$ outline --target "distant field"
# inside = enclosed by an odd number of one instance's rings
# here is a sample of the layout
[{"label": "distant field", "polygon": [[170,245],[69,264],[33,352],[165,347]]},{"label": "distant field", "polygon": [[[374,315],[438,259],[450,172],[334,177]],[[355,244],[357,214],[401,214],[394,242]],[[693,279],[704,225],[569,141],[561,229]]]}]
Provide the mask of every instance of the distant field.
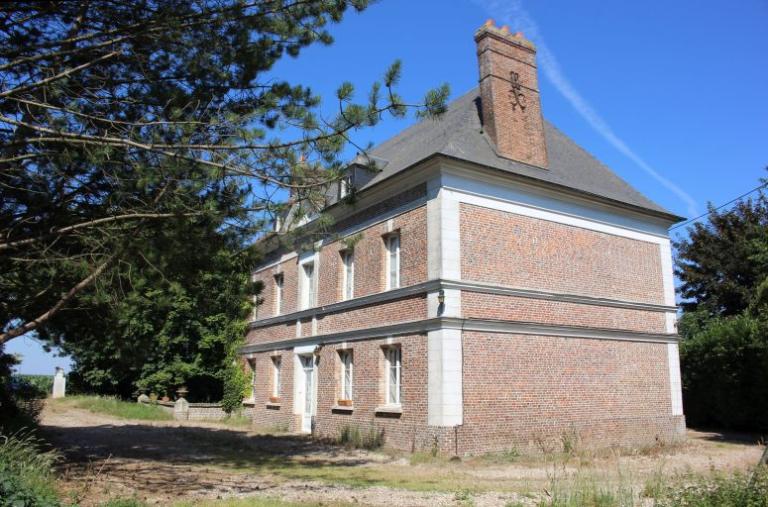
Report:
[{"label": "distant field", "polygon": [[24,386],[22,394],[22,398],[44,398],[51,395],[53,384],[53,375],[42,375],[16,374],[11,377]]}]

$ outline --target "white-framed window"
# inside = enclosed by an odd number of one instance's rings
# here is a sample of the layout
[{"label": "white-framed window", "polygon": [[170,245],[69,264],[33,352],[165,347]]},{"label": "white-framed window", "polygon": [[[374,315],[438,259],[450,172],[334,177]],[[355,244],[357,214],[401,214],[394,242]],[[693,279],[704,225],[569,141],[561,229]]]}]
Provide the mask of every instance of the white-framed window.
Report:
[{"label": "white-framed window", "polygon": [[[258,295],[254,294],[252,297],[252,301],[253,305],[252,312],[251,316],[252,320],[256,320],[258,317],[259,302]],[[252,273],[251,280],[255,284],[257,281],[257,277],[256,273]]]},{"label": "white-framed window", "polygon": [[275,315],[280,315],[282,311],[284,276],[281,272],[280,274],[275,275],[274,279],[275,289]]},{"label": "white-framed window", "polygon": [[392,405],[400,405],[401,401],[401,347],[389,347],[385,349],[387,383],[386,384],[386,403]]},{"label": "white-framed window", "polygon": [[256,394],[256,384],[257,380],[256,373],[256,360],[252,358],[253,359],[248,359],[248,365],[250,370],[250,374],[251,394],[250,399],[253,400]]},{"label": "white-framed window", "polygon": [[280,397],[281,375],[281,357],[277,356],[272,357],[273,375],[272,396],[278,398]]},{"label": "white-framed window", "polygon": [[349,176],[344,176],[339,181],[339,199],[343,199],[350,193],[351,189],[351,180]]},{"label": "white-framed window", "polygon": [[302,309],[310,308],[315,305],[315,289],[316,285],[315,280],[315,275],[314,262],[308,262],[301,265],[302,267],[302,294],[301,303]]},{"label": "white-framed window", "polygon": [[340,399],[345,400],[352,400],[353,392],[353,354],[351,350],[341,350],[339,354],[341,369],[341,386]]},{"label": "white-framed window", "polygon": [[346,250],[342,252],[343,271],[342,282],[342,292],[343,300],[348,300],[354,298],[354,254],[353,250]]},{"label": "white-framed window", "polygon": [[400,238],[399,234],[392,234],[385,237],[387,260],[386,264],[387,274],[387,289],[394,289],[400,287]]}]

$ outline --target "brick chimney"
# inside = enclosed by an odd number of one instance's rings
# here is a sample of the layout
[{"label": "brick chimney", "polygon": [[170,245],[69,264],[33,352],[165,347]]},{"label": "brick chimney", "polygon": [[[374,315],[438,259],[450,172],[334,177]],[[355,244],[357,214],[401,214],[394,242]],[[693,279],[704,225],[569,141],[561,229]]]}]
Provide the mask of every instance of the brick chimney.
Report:
[{"label": "brick chimney", "polygon": [[535,46],[520,33],[511,34],[506,26],[499,28],[495,26],[493,20],[489,20],[475,33],[480,75],[480,91],[483,128],[494,144],[497,152],[500,156],[544,168],[548,165],[537,77]]}]

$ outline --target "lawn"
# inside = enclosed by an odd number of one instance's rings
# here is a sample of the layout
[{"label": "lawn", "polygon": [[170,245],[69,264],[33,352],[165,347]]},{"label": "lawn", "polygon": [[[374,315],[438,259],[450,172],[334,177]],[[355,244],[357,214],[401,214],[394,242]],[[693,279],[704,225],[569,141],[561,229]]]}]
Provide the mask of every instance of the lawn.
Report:
[{"label": "lawn", "polygon": [[99,506],[113,497],[130,498],[106,504],[110,507],[154,505],[221,507],[270,506],[278,507],[332,505],[407,505],[594,506],[617,507],[643,504],[668,507],[686,505],[701,507],[749,505],[756,507],[768,506],[748,496],[754,493],[768,497],[768,481],[764,475],[749,488],[746,473],[760,459],[761,447],[753,442],[727,441],[717,434],[691,433],[687,444],[640,449],[593,452],[583,448],[537,455],[518,449],[455,460],[426,453],[412,454],[388,450],[368,451],[337,446],[296,435],[255,430],[238,419],[220,424],[183,421],[142,420],[130,411],[137,405],[108,399],[77,398],[49,403],[42,417],[44,435],[63,452],[61,490],[84,497],[80,505]]},{"label": "lawn", "polygon": [[67,396],[69,397],[51,400],[54,406],[79,408],[87,410],[91,412],[110,416],[121,419],[156,421],[173,420],[172,415],[158,406],[126,401],[111,397],[83,396]]}]

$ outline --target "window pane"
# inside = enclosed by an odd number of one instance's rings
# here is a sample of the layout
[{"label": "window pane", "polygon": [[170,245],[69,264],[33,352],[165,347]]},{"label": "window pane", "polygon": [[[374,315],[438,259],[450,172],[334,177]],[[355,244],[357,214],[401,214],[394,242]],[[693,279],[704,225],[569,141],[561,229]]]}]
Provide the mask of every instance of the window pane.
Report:
[{"label": "window pane", "polygon": [[273,396],[278,397],[280,393],[281,373],[281,367],[280,369],[281,363],[280,358],[273,358],[273,369],[274,373],[273,384]]},{"label": "window pane", "polygon": [[388,289],[399,288],[399,236],[394,235],[387,238],[388,258]]},{"label": "window pane", "polygon": [[352,399],[352,370],[353,366],[352,359],[352,353],[348,351],[341,353],[342,365],[342,398],[348,400]]},{"label": "window pane", "polygon": [[343,257],[344,267],[344,300],[353,298],[354,288],[354,256],[353,252],[346,252]]},{"label": "window pane", "polygon": [[388,397],[388,402],[394,404],[400,404],[400,352],[399,348],[392,348],[388,350],[389,373],[388,390],[389,390]]},{"label": "window pane", "polygon": [[314,263],[309,263],[304,265],[304,284],[305,296],[303,299],[303,306],[306,308],[313,306],[315,301],[315,297],[314,293],[315,291],[314,276]]}]

